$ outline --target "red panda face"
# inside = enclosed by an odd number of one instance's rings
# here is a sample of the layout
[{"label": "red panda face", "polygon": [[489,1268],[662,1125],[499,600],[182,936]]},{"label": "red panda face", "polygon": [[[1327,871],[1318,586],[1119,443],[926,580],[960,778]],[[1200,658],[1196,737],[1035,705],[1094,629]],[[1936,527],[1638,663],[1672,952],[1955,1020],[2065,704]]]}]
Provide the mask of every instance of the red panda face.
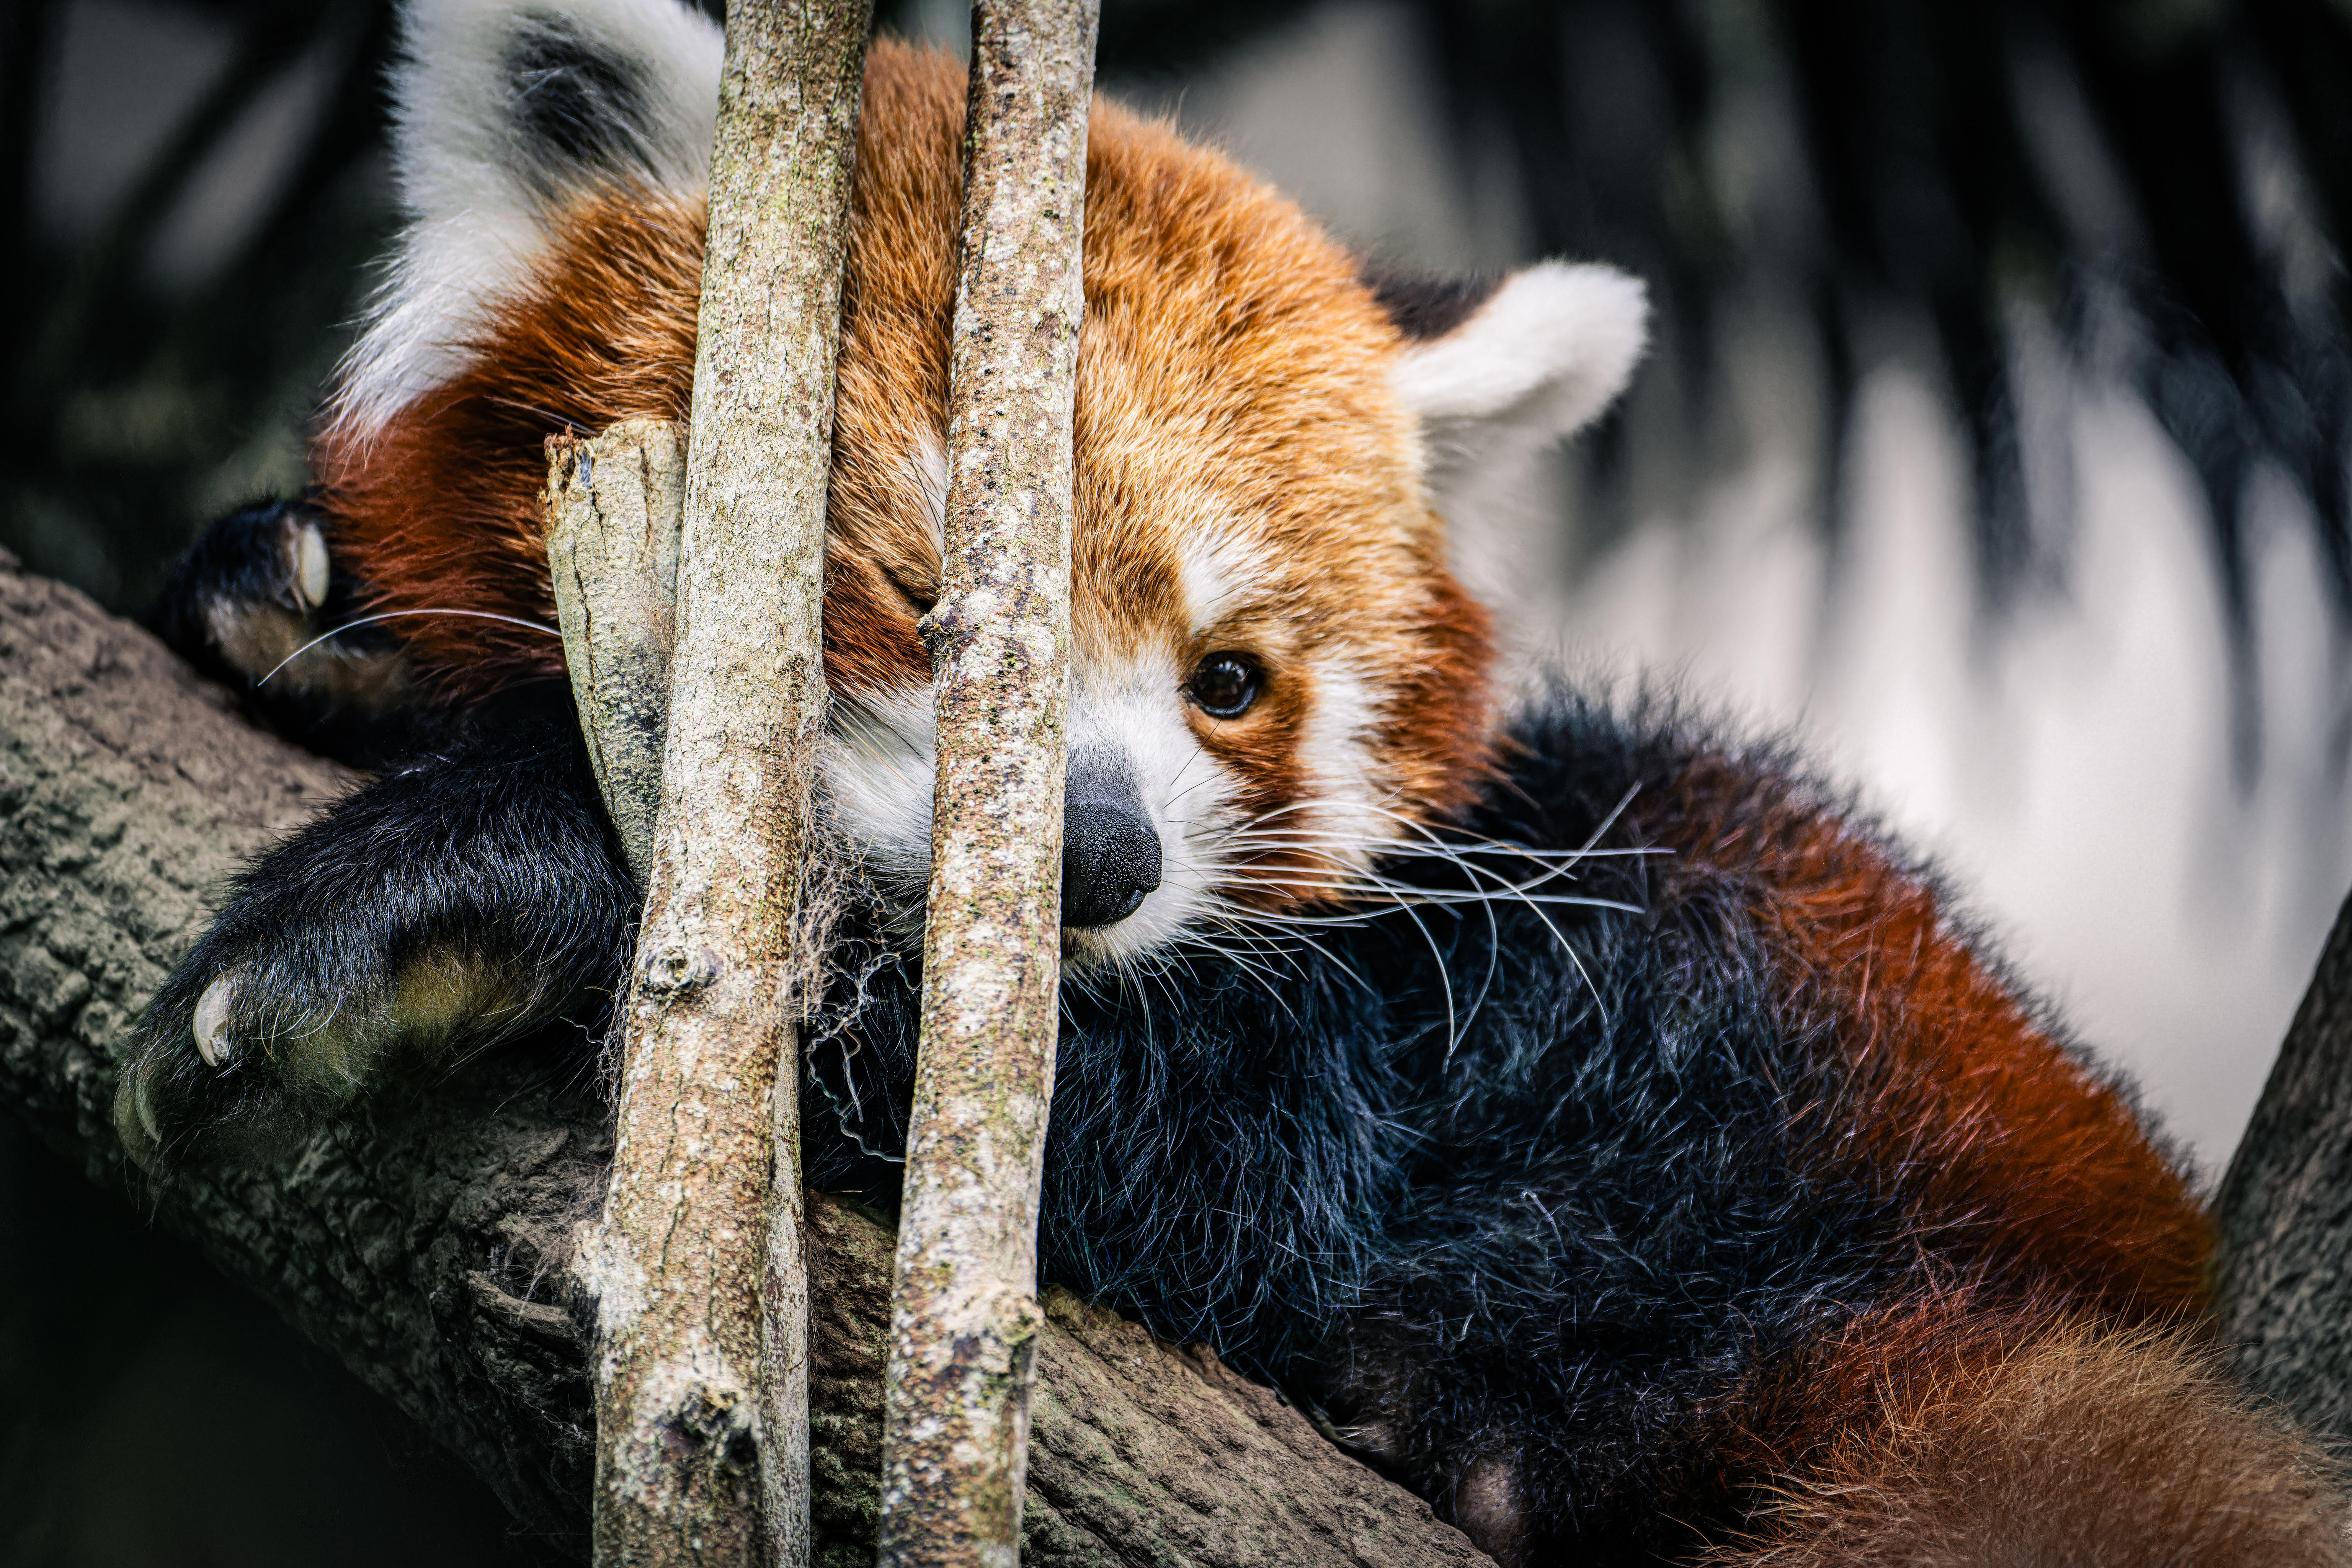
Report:
[{"label": "red panda face", "polygon": [[[1376,299],[1347,251],[1223,159],[1106,105],[1091,122],[1076,429],[1066,949],[1076,961],[1128,962],[1234,921],[1271,921],[1349,899],[1377,858],[1468,797],[1485,767],[1491,731],[1488,617],[1448,572],[1443,486],[1480,448],[1553,437],[1605,405],[1640,352],[1640,289],[1603,268],[1538,268],[1486,294],[1451,294],[1441,333]],[[639,416],[686,417],[702,237],[693,138],[708,139],[717,50],[705,25],[663,0],[595,0],[562,14],[437,0],[412,14],[400,172],[419,213],[375,320],[356,351],[318,453],[341,550],[391,608],[465,608],[551,621],[540,513],[545,435]],[[919,921],[928,879],[932,771],[930,673],[916,628],[939,592],[946,479],[943,437],[964,89],[959,64],[885,42],[870,55],[853,202],[826,560],[826,669],[834,711],[819,807],[894,907]],[[412,658],[457,693],[560,667],[560,649],[466,620],[412,619]],[[492,121],[496,135],[428,123],[431,108]],[[553,103],[570,59],[593,95]],[[562,143],[530,138],[532,119],[561,110]],[[463,192],[462,212],[429,210],[433,191]],[[520,216],[491,221],[501,178]]]}]

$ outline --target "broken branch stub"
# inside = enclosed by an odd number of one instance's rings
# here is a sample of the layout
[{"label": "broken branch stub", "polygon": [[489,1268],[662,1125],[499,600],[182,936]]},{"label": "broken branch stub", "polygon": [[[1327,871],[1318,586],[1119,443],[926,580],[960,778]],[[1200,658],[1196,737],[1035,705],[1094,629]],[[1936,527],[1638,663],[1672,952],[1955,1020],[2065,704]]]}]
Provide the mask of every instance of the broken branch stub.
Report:
[{"label": "broken branch stub", "polygon": [[627,421],[594,437],[551,437],[547,444],[551,468],[547,500],[549,562],[570,679],[599,790],[640,889],[649,881],[666,730],[686,471],[687,431],[676,423]]},{"label": "broken branch stub", "polygon": [[1066,737],[1070,631],[1070,547],[1075,383],[1082,306],[1081,245],[1087,137],[1097,14],[1095,0],[981,0],[974,7],[958,294],[953,321],[948,431],[950,466],[941,597],[921,628],[934,668],[937,753],[919,1047],[892,1310],[878,1561],[887,1568],[1012,1563],[1017,1560],[1034,1353],[1043,1319],[1036,1297],[1036,1207],[1056,1040]]},{"label": "broken branch stub", "polygon": [[823,723],[822,560],[847,205],[869,16],[864,1],[738,0],[730,6],[712,167],[662,779],[639,942],[624,1018],[614,1164],[603,1226],[588,1271],[599,1296],[594,1543],[599,1563],[804,1563],[808,1559],[807,1289],[793,1033],[806,992],[792,925],[810,841],[809,801]]}]

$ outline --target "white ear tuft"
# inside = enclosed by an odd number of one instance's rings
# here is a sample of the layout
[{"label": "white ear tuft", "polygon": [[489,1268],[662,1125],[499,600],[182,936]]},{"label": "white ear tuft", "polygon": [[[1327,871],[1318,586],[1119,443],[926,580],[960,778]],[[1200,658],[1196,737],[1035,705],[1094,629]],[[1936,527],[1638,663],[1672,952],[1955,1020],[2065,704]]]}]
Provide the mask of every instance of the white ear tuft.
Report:
[{"label": "white ear tuft", "polygon": [[1422,418],[1434,485],[1440,489],[1483,463],[1518,458],[1581,428],[1601,413],[1625,386],[1646,345],[1648,306],[1643,283],[1610,267],[1548,261],[1513,274],[1459,325],[1401,353],[1391,375],[1402,402]]},{"label": "white ear tuft", "polygon": [[514,289],[548,240],[548,220],[570,195],[622,182],[693,201],[705,192],[722,54],[719,27],[676,0],[406,0],[402,16],[402,56],[392,74],[394,181],[408,223],[336,390],[331,416],[345,434],[365,436],[414,397],[456,374],[489,304]]}]

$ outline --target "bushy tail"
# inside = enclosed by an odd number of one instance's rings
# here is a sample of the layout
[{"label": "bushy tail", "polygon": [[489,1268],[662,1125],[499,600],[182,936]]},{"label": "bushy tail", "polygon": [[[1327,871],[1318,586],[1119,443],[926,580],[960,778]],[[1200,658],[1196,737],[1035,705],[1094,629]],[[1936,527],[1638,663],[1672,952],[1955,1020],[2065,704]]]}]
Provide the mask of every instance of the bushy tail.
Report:
[{"label": "bushy tail", "polygon": [[2302,1568],[2352,1566],[2343,1469],[2314,1442],[2249,1402],[2220,1370],[2213,1354],[2179,1333],[2147,1328],[2119,1332],[2078,1321],[2009,1319],[2010,1332],[1962,1333],[1932,1368],[1906,1352],[1877,1367],[1878,1415],[1848,1427],[1757,1516],[1748,1539],[1709,1556],[1708,1568]]}]

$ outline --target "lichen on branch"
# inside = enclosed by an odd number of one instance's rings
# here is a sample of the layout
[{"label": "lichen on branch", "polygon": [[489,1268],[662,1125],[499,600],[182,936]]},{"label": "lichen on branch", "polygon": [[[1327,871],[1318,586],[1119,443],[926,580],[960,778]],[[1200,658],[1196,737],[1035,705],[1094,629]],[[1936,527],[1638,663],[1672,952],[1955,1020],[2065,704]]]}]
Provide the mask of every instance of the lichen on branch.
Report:
[{"label": "lichen on branch", "polygon": [[951,331],[948,439],[950,466],[941,595],[921,627],[933,667],[937,745],[921,1022],[893,1310],[879,1562],[924,1568],[1008,1563],[1017,1555],[1035,1346],[1044,1318],[1036,1300],[1036,1212],[1057,1032],[1064,793],[1070,647],[1070,552],[1076,370],[1083,300],[1081,261],[1087,142],[1097,15],[1097,0],[982,0],[976,5],[966,131],[959,284]]},{"label": "lichen on branch", "polygon": [[806,980],[794,962],[793,915],[812,843],[808,808],[823,721],[822,564],[847,210],[869,13],[865,0],[739,0],[729,11],[711,176],[661,784],[639,940],[623,1016],[615,1151],[602,1232],[586,1255],[598,1298],[596,1542],[600,1563],[808,1562],[808,1315],[793,1026]]}]

